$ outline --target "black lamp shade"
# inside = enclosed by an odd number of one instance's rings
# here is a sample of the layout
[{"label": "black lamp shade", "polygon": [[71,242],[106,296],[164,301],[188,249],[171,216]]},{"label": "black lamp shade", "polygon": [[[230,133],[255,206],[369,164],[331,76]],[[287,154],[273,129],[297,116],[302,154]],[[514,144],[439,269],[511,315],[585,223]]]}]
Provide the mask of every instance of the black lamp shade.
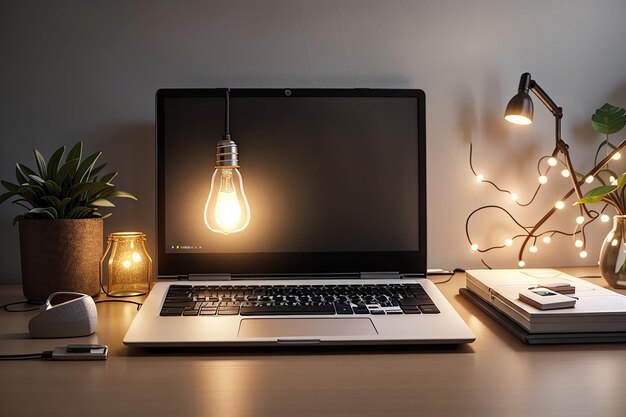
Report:
[{"label": "black lamp shade", "polygon": [[527,92],[520,90],[508,103],[505,113],[505,119],[511,123],[525,125],[532,123],[533,113],[534,108],[532,99]]}]

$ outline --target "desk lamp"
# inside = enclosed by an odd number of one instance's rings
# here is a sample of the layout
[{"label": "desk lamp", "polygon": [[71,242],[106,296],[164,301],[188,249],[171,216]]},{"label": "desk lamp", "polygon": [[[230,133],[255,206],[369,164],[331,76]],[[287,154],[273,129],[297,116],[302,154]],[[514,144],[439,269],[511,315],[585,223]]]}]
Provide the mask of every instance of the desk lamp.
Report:
[{"label": "desk lamp", "polygon": [[230,112],[229,89],[227,89],[225,95],[226,102],[225,121],[225,132],[221,141],[217,142],[215,170],[212,177],[210,190],[204,211],[204,219],[206,227],[212,231],[226,235],[244,230],[250,221],[250,209],[243,188],[243,180],[238,168],[238,149],[236,143],[231,140],[229,125]]}]

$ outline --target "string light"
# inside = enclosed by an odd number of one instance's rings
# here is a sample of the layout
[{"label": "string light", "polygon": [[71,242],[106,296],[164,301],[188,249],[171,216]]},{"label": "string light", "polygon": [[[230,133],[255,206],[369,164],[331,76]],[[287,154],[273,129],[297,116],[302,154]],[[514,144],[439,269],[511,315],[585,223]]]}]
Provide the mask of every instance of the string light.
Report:
[{"label": "string light", "polygon": [[513,240],[509,238],[508,238],[504,241],[504,245],[508,247],[511,247],[513,244]]},{"label": "string light", "polygon": [[538,249],[535,245],[531,245],[533,246],[530,246],[529,251],[532,253],[537,253]]},{"label": "string light", "polygon": [[522,260],[521,259],[518,263],[518,265],[521,269],[522,268],[525,266],[525,262]]},{"label": "string light", "polygon": [[472,251],[476,252],[479,248],[478,244],[472,244],[470,248]]},{"label": "string light", "polygon": [[583,250],[583,252],[582,250],[579,254],[580,257],[584,259],[585,258],[586,258],[588,254],[587,253],[587,252]]},{"label": "string light", "polygon": [[476,174],[476,179],[477,183],[480,183],[484,181],[484,175],[482,174],[478,174],[477,176]]},{"label": "string light", "polygon": [[621,154],[618,152],[616,153],[612,156],[612,159],[616,161],[620,159],[621,158]]},{"label": "string light", "polygon": [[584,223],[585,219],[584,216],[578,216],[576,219],[576,223],[580,225]]},{"label": "string light", "polygon": [[515,202],[517,201],[519,197],[518,194],[514,193],[511,193],[510,195],[510,199]]},{"label": "string light", "polygon": [[564,208],[565,207],[565,203],[562,201],[557,201],[555,204],[555,208],[560,210]]},{"label": "string light", "polygon": [[616,181],[615,177],[611,176],[609,177],[609,181],[611,184],[615,182]]},{"label": "string light", "polygon": [[592,176],[588,176],[585,180],[585,181],[587,184],[591,184],[594,180],[594,177]]},{"label": "string light", "polygon": [[550,157],[547,162],[548,164],[549,165],[553,167],[557,165],[558,162],[556,158],[552,157]]},{"label": "string light", "polygon": [[561,171],[561,175],[566,178],[570,176],[570,171],[566,169],[565,169]]},{"label": "string light", "polygon": [[542,239],[545,244],[550,244],[551,242],[551,237],[549,236],[544,236],[543,239]]},{"label": "string light", "polygon": [[578,238],[575,242],[575,247],[580,248],[583,246],[583,241],[579,239]]},{"label": "string light", "polygon": [[600,221],[604,223],[608,222],[610,219],[610,217],[608,215],[604,214],[603,213],[600,217]]},{"label": "string light", "polygon": [[548,182],[548,178],[544,175],[542,175],[538,177],[538,180],[540,184],[546,184]]}]

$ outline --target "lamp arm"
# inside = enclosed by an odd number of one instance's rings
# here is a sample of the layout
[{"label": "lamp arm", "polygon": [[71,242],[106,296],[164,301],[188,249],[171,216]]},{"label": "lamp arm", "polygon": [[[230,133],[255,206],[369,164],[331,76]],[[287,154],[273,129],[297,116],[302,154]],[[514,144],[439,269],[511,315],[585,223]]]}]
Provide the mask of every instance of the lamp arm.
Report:
[{"label": "lamp arm", "polygon": [[544,104],[553,114],[554,116],[559,118],[562,117],[562,109],[556,105],[556,104],[545,91],[539,85],[535,80],[531,80],[529,86],[530,89]]},{"label": "lamp arm", "polygon": [[[600,172],[605,165],[611,160],[614,155],[626,147],[626,138],[609,154],[595,166],[585,175],[578,181],[574,179],[575,184],[578,186],[578,190],[588,176],[593,176]],[[518,259],[522,261],[522,256],[525,248],[529,240],[535,233],[554,213],[557,209],[553,206],[533,227],[529,233],[528,233],[523,242],[520,249]],[[561,199],[561,201],[565,201],[573,194],[577,191],[576,188],[571,188]],[[572,172],[572,176],[575,177],[575,172]]]}]

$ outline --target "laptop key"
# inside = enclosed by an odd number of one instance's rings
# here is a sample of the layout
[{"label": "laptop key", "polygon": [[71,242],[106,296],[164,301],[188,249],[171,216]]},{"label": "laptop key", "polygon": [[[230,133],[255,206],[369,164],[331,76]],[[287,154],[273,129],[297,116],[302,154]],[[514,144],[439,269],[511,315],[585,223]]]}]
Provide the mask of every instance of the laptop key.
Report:
[{"label": "laptop key", "polygon": [[419,307],[423,314],[435,314],[440,313],[440,312],[436,306],[431,304],[429,305],[420,305]]},{"label": "laptop key", "polygon": [[160,311],[160,316],[180,316],[183,312],[183,308],[162,308],[161,313]]},{"label": "laptop key", "polygon": [[197,309],[185,309],[183,312],[183,316],[197,316],[199,312],[199,310]]},{"label": "laptop key", "polygon": [[348,304],[336,302],[334,304],[337,314],[353,314],[352,307]]},{"label": "laptop key", "polygon": [[335,310],[332,304],[325,304],[327,305],[315,306],[311,305],[307,306],[250,306],[242,306],[240,313],[243,316],[268,315],[323,315],[321,314],[335,315]]}]

